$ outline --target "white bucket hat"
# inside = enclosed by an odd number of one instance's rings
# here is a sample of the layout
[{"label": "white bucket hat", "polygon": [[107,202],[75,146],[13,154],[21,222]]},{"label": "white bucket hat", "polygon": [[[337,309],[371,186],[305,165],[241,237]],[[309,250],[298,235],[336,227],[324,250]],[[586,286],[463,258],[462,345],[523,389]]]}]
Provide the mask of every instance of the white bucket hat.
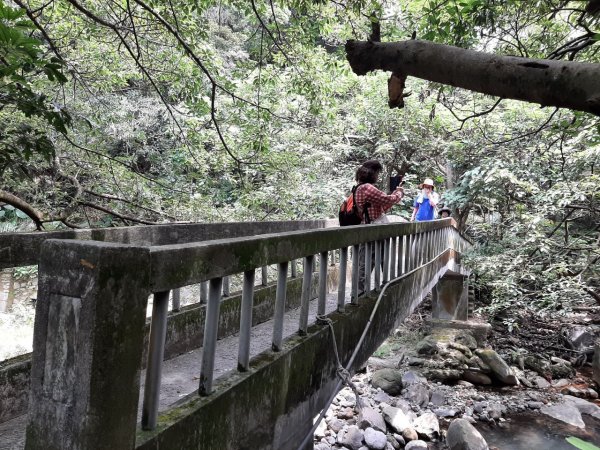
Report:
[{"label": "white bucket hat", "polygon": [[429,178],[426,178],[422,184],[421,183],[420,188],[423,188],[423,186],[431,186],[433,190],[434,189],[435,189],[433,180]]}]

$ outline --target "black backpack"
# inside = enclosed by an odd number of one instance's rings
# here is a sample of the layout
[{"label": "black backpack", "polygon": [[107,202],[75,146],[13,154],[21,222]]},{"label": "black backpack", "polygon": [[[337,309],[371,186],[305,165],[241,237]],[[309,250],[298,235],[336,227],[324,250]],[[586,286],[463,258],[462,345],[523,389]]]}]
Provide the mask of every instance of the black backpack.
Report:
[{"label": "black backpack", "polygon": [[[358,208],[355,196],[356,190],[362,184],[358,184],[352,188],[352,194],[342,203],[338,214],[340,226],[349,226],[361,224],[362,220]],[[365,203],[364,207],[365,217],[365,223],[370,223],[370,220],[368,211],[369,203]]]}]

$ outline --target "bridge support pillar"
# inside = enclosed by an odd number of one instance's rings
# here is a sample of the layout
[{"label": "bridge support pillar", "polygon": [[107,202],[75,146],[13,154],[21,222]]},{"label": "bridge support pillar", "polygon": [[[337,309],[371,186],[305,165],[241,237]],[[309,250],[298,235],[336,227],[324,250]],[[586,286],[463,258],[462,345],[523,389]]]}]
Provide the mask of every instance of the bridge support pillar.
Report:
[{"label": "bridge support pillar", "polygon": [[436,319],[453,320],[468,320],[468,278],[462,275],[447,274],[441,278],[432,290],[432,318]]},{"label": "bridge support pillar", "polygon": [[149,295],[150,277],[149,250],[131,246],[103,243],[82,243],[70,241],[48,240],[43,245],[39,269],[39,289],[36,309],[31,376],[31,389],[28,424],[26,434],[26,450],[45,450],[134,449],[135,442],[141,361],[147,300]]}]

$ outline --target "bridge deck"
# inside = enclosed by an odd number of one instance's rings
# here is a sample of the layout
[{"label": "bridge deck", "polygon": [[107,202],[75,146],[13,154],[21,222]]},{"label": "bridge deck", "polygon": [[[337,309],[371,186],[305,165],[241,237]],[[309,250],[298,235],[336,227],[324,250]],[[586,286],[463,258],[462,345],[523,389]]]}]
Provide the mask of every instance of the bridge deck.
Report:
[{"label": "bridge deck", "polygon": [[[170,406],[192,394],[198,389],[202,350],[202,347],[178,356],[164,362],[163,367],[159,411],[164,411]],[[0,450],[23,450],[28,416],[24,415],[0,424]],[[215,364],[215,378],[218,383],[218,378],[237,367],[238,343],[238,334],[218,340]],[[273,321],[269,320],[252,328],[252,336],[250,354],[253,357],[270,348],[273,329]],[[286,312],[284,326],[284,338],[292,335],[297,332],[300,315],[300,308]],[[327,299],[327,314],[337,309],[337,292],[328,294]],[[309,322],[313,323],[317,312],[317,299],[310,301],[309,316]],[[141,373],[141,387],[138,414],[138,422],[141,417],[145,373]],[[346,300],[350,302],[349,293]],[[349,285],[346,291],[350,292]]]}]

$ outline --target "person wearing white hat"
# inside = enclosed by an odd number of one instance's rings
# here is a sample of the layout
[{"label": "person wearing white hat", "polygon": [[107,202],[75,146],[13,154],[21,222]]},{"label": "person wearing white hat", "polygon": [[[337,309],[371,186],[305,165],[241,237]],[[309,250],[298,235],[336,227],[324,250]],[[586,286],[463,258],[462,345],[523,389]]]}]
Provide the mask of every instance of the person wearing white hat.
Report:
[{"label": "person wearing white hat", "polygon": [[420,186],[421,192],[414,201],[414,209],[411,217],[411,221],[422,221],[433,220],[435,217],[435,208],[439,200],[438,194],[434,192],[434,183],[432,179],[426,178]]}]

